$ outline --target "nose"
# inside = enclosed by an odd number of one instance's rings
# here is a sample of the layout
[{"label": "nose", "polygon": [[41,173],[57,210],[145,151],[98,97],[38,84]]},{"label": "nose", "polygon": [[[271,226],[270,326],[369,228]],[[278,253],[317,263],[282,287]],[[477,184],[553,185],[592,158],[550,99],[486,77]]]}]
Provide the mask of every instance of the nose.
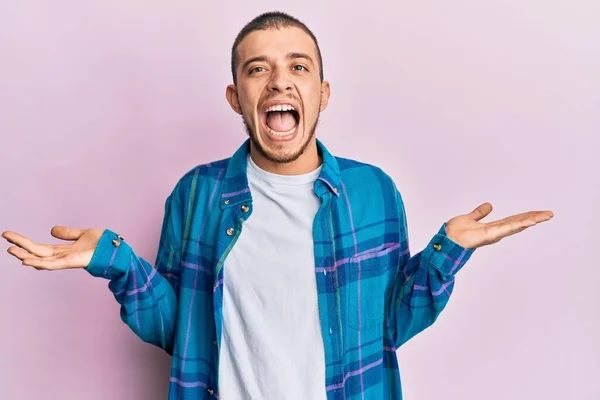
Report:
[{"label": "nose", "polygon": [[275,92],[284,92],[292,90],[293,86],[290,78],[288,74],[281,68],[274,69],[272,76],[268,86],[270,91]]}]

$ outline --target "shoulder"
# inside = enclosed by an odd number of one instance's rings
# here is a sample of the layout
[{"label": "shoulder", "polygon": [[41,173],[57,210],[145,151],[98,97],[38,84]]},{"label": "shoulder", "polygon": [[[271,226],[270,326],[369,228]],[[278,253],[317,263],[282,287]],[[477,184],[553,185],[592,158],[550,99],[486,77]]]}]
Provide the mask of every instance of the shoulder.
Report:
[{"label": "shoulder", "polygon": [[188,198],[191,193],[197,193],[207,188],[213,187],[221,181],[224,176],[226,169],[230,162],[231,158],[222,159],[200,164],[198,164],[184,172],[175,183],[172,194],[184,198]]},{"label": "shoulder", "polygon": [[396,185],[392,177],[385,171],[381,167],[368,163],[354,159],[336,156],[336,160],[340,170],[340,177],[343,183],[347,187],[362,190],[368,190],[373,189],[379,191],[392,192],[396,192]]}]

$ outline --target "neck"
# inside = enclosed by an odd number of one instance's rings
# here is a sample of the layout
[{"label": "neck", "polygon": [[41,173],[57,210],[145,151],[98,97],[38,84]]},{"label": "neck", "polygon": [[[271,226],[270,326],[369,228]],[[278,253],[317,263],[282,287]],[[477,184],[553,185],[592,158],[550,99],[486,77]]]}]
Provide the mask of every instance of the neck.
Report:
[{"label": "neck", "polygon": [[309,173],[321,166],[322,160],[318,152],[318,148],[315,140],[313,139],[304,152],[296,160],[286,163],[274,162],[264,157],[255,147],[251,142],[250,153],[252,159],[257,166],[264,170],[275,174],[284,175],[300,175]]}]

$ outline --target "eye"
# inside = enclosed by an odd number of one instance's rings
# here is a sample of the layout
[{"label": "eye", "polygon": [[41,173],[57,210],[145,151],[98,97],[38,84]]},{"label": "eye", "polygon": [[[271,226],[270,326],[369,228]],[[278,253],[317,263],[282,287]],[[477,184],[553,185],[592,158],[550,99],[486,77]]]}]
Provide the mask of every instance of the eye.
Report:
[{"label": "eye", "polygon": [[250,74],[258,72],[263,72],[265,68],[258,66],[257,67],[251,68],[249,72]]},{"label": "eye", "polygon": [[307,70],[305,66],[301,65],[295,65],[293,68],[297,71],[305,70],[305,71]]}]

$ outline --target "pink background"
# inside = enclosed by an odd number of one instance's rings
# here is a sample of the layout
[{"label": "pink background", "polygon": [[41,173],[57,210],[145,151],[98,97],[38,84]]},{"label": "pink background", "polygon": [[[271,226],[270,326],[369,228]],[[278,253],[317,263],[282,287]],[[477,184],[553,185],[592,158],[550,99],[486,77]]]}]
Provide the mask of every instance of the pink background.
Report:
[{"label": "pink background", "polygon": [[[405,198],[413,253],[421,250],[443,221],[489,200],[495,207],[490,220],[533,209],[553,209],[554,220],[477,251],[457,280],[455,295],[437,323],[398,351],[406,400],[449,398],[465,400],[544,399],[600,399],[600,259],[596,234],[600,220],[600,165],[597,154],[600,143],[600,4],[597,0],[579,1],[462,0],[450,2],[370,1],[354,9],[345,2],[306,1],[287,5],[273,1],[234,2],[101,0],[91,1],[4,0],[0,6],[0,230],[17,230],[39,241],[54,242],[48,233],[53,224],[109,228],[122,233],[144,259],[155,258],[164,200],[179,177],[195,165],[231,155],[245,138],[241,122],[225,101],[225,86],[230,83],[230,45],[242,25],[265,10],[282,9],[304,20],[319,38],[332,94],[329,110],[324,111],[318,135],[334,153],[381,165],[397,182]],[[119,319],[119,310],[104,281],[80,271],[40,272],[22,266],[5,252],[0,253],[0,398],[14,400],[31,399],[94,400],[165,399],[170,359],[158,349],[139,341]]]}]

